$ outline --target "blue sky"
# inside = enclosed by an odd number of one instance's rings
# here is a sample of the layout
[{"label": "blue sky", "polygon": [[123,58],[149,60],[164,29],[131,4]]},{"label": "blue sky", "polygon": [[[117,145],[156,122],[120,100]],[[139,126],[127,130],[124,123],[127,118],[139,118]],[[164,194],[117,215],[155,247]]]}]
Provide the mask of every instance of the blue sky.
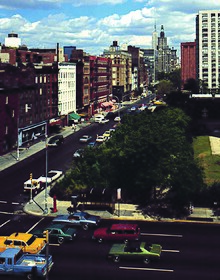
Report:
[{"label": "blue sky", "polygon": [[18,34],[21,39],[22,44],[24,44],[29,48],[55,48],[58,42],[61,46],[75,46],[82,49],[86,52],[94,55],[98,55],[102,53],[104,49],[108,49],[114,40],[117,40],[120,46],[125,44],[143,48],[151,48],[152,44],[152,33],[156,22],[158,35],[162,24],[164,27],[165,35],[168,39],[169,46],[173,47],[179,51],[181,42],[195,41],[195,18],[199,10],[220,10],[220,1],[212,0],[207,1],[203,0],[99,0],[94,1],[86,0],[0,0],[0,42],[4,45],[5,37],[12,31]]}]

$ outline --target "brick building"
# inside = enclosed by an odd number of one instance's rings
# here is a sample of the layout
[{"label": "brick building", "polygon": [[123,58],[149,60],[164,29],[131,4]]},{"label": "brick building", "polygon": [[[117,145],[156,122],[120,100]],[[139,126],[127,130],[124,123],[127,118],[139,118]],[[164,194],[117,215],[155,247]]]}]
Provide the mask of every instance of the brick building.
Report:
[{"label": "brick building", "polygon": [[184,84],[186,83],[188,79],[195,79],[196,81],[196,42],[183,42],[185,43],[181,43],[181,76],[182,86],[184,89]]}]

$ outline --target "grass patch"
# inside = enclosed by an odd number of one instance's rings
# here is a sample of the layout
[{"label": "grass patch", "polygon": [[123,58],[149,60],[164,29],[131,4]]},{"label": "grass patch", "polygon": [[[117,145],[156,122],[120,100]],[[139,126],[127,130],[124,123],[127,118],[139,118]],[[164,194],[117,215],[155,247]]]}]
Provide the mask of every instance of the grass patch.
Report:
[{"label": "grass patch", "polygon": [[220,156],[216,155],[212,155],[210,143],[209,138],[209,136],[200,136],[195,138],[194,138],[193,142],[194,154],[195,158],[199,160],[200,165],[204,168],[205,178],[205,183],[209,186],[216,182],[220,182]]}]

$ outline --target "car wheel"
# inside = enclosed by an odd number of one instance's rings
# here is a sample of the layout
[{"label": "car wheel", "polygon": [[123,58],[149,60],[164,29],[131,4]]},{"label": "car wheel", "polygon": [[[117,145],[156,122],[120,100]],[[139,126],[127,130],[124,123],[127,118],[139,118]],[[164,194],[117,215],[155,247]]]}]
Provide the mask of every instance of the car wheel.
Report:
[{"label": "car wheel", "polygon": [[103,241],[102,237],[101,239],[100,237],[98,240],[98,243],[102,243]]},{"label": "car wheel", "polygon": [[120,257],[118,256],[114,256],[113,261],[113,262],[118,263],[120,261]]},{"label": "car wheel", "polygon": [[63,237],[59,237],[58,239],[58,243],[61,244],[64,242],[64,238]]},{"label": "car wheel", "polygon": [[89,227],[88,224],[85,224],[81,227],[85,230],[88,230]]},{"label": "car wheel", "polygon": [[150,259],[148,258],[144,258],[143,261],[145,264],[149,264],[150,263]]}]

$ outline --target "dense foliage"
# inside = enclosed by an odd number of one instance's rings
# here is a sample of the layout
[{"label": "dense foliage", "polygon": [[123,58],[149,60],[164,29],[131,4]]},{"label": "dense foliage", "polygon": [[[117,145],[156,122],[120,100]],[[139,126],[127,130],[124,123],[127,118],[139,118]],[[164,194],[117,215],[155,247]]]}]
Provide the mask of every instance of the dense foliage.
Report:
[{"label": "dense foliage", "polygon": [[69,172],[64,180],[55,190],[65,191],[69,195],[71,191],[82,190],[94,188],[98,188],[102,189],[107,187],[113,190],[114,193],[117,188],[122,188],[122,199],[143,205],[147,205],[153,202],[163,202],[170,205],[176,210],[181,210],[193,200],[195,194],[199,192],[203,186],[203,172],[194,159],[193,150],[189,136],[188,129],[190,120],[181,109],[166,108],[151,113],[145,111],[136,115],[125,115],[123,122],[116,130],[109,141],[99,147],[94,149],[90,148],[86,149],[83,157],[73,165],[73,169]]}]

